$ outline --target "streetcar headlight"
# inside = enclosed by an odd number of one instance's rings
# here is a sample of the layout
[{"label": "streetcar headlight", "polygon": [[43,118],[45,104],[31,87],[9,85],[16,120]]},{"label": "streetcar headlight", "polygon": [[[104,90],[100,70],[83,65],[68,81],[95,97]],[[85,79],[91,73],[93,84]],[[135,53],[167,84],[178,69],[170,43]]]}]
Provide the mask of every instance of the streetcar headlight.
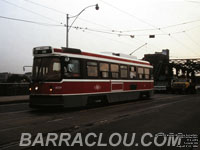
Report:
[{"label": "streetcar headlight", "polygon": [[33,89],[30,87],[29,90],[30,91]]},{"label": "streetcar headlight", "polygon": [[36,92],[38,90],[38,86],[36,86],[35,88]]},{"label": "streetcar headlight", "polygon": [[51,92],[53,91],[53,87],[51,85],[49,88],[50,93]]}]

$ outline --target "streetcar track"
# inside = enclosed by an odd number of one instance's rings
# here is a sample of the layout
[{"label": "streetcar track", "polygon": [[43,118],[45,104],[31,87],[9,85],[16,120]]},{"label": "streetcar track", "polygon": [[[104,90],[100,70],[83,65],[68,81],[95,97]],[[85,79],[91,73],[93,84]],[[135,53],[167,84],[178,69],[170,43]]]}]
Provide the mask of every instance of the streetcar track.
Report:
[{"label": "streetcar track", "polygon": [[[104,106],[102,110],[102,107],[93,109],[79,111],[77,112],[67,113],[66,116],[63,116],[62,118],[58,118],[56,117],[60,117],[60,115],[64,115],[63,114],[56,114],[53,118],[56,118],[54,119],[52,121],[52,117],[50,118],[49,118],[46,116],[43,117],[46,119],[48,120],[44,122],[53,122],[65,120],[70,119],[70,117],[72,118],[75,114],[75,116],[80,114],[78,113],[86,113],[91,112],[102,113],[97,111],[100,111],[105,110],[105,108]],[[119,112],[121,109],[120,105],[121,106],[130,105],[131,108],[133,106],[129,104],[131,103],[124,103],[126,104],[122,104],[116,105],[106,106],[106,110],[106,111],[110,111],[110,107],[114,113],[115,110],[116,112],[116,108]],[[34,119],[33,116],[29,116],[27,117],[21,118],[22,119],[32,118],[32,122],[31,121],[31,120],[28,121],[32,123],[28,123],[30,124],[34,123],[36,118],[38,118],[37,116],[34,116]],[[148,105],[155,102],[159,102],[160,100],[160,99],[155,101],[153,100],[149,101],[145,101],[145,103],[143,102],[142,104],[144,104]],[[15,118],[14,119],[4,120],[4,124],[5,122],[6,121],[12,121],[20,118]],[[135,105],[137,103],[137,104],[141,104],[141,100],[140,102],[136,103],[133,104]],[[0,129],[0,133],[3,130],[3,131],[7,129],[2,129],[1,131]],[[183,101],[181,100],[175,100],[178,101]],[[164,101],[166,98],[164,100],[164,97],[162,101]],[[65,118],[63,117],[67,117],[68,118]],[[44,118],[39,118],[41,119],[42,119]],[[181,96],[176,96],[179,97]],[[174,97],[169,97],[172,98]],[[137,107],[136,105],[135,107]],[[37,125],[36,123],[35,125]]]},{"label": "streetcar track", "polygon": [[[120,104],[103,107],[101,107],[90,109],[82,110],[77,112],[65,113],[65,116],[63,116],[63,114],[55,114],[55,116],[53,118],[56,118],[54,119],[52,121],[52,117],[48,118],[46,115],[43,117],[48,120],[44,122],[56,122],[65,120],[69,119],[74,116],[79,115],[79,113],[84,113],[93,112],[100,113],[97,111],[101,111],[106,109],[106,111],[110,111],[111,108],[113,112],[119,110],[117,111],[121,111],[121,106],[122,106],[130,105],[130,108],[131,107],[134,105],[136,106],[134,107],[140,106],[140,104],[144,104],[148,105],[152,103],[157,103],[162,101],[166,101],[166,98],[167,97],[163,98],[159,98],[161,99],[154,101],[156,100],[142,101],[138,101],[134,103],[133,104],[133,105],[132,104],[131,106],[129,102],[127,103]],[[33,120],[29,120],[29,123],[26,125],[31,124],[35,123],[35,119],[39,118],[37,116],[34,116],[34,119],[33,116],[27,116],[29,117],[24,117],[19,119],[23,119],[27,118],[26,119],[30,118]],[[16,118],[12,119],[4,120],[4,124],[5,122],[6,121],[12,121],[20,118]],[[176,96],[176,98],[179,97],[183,97],[183,95],[181,96]],[[170,96],[169,98],[168,96],[168,99],[171,98],[175,98]],[[56,117],[60,117],[62,115],[62,118],[58,118]],[[34,125],[38,125],[40,123],[37,123]],[[178,100],[176,101],[182,101],[180,100],[182,99]],[[40,118],[42,120],[43,118]],[[68,118],[63,118],[66,117]],[[167,100],[168,101],[170,100]]]},{"label": "streetcar track", "polygon": [[[166,95],[162,96],[159,95],[158,98],[157,96],[153,96],[153,98],[157,98],[155,99],[157,101],[161,99],[173,98],[185,96],[187,95],[174,95],[176,96],[172,95],[166,97]],[[0,112],[0,117],[1,115],[14,114],[27,112],[31,112],[33,110],[29,109],[25,109],[27,110],[19,111],[5,112]],[[19,104],[7,104],[5,105],[0,105],[0,107],[6,106],[17,105],[21,105]],[[84,112],[85,111],[88,111],[84,109],[85,110],[81,110]],[[131,102],[135,102],[133,101],[135,100],[131,101]],[[122,105],[124,104],[120,104],[118,105]],[[26,103],[21,103],[24,104]],[[139,102],[138,100],[137,102]],[[106,105],[105,107],[107,107]],[[126,102],[125,103],[126,105]]]},{"label": "streetcar track", "polygon": [[[134,110],[130,115],[130,113],[128,114],[121,115],[114,118],[114,119],[118,119],[128,117],[133,115],[133,114],[145,111],[151,110],[157,108],[158,108],[169,105],[180,102],[180,101],[183,102],[181,101],[186,101],[189,99],[186,99],[182,100],[177,100],[169,103],[156,105],[154,106],[148,107],[144,109],[145,108],[142,108],[137,111]],[[45,123],[49,123],[54,122],[62,121],[70,119],[74,118],[73,117],[69,117],[67,118],[59,118],[52,120],[45,121]],[[11,130],[18,128],[22,128],[26,126],[18,126],[20,127],[16,127],[5,129],[0,130],[0,132],[4,131]],[[37,125],[40,123],[36,124]],[[150,104],[149,102],[148,104]],[[87,110],[86,112],[88,112]]]},{"label": "streetcar track", "polygon": [[[74,127],[71,131],[84,130],[84,128],[89,128],[97,125],[97,126],[102,124],[111,122],[122,119],[127,118],[136,114],[143,112],[147,112],[160,108],[174,104],[180,102],[185,101],[187,101],[193,98],[187,96],[185,99],[180,99],[171,101],[163,104],[159,104],[155,103],[154,106],[148,107],[141,109],[140,109],[136,111],[134,110],[128,114],[120,115],[122,116],[118,118],[112,117],[108,119],[102,119],[102,118],[98,120],[98,119],[94,122],[90,122],[83,124],[77,125],[75,125],[79,127],[77,128]],[[18,142],[20,141],[16,142],[14,141],[0,146],[0,149],[7,149],[14,146],[18,146]],[[73,119],[69,117],[70,118],[59,118],[52,120],[46,122],[54,122],[61,121],[69,119]],[[100,108],[94,108],[96,109],[91,109],[84,111],[85,113],[89,113],[94,111],[105,110]],[[109,108],[119,108],[124,109],[119,106],[124,105],[131,105],[128,103],[125,104],[117,105],[117,107],[111,106],[106,107]],[[67,127],[59,130],[57,130],[61,132],[64,131],[70,131],[69,128],[71,127]],[[78,111],[78,113],[75,113],[78,117],[79,113],[83,113],[84,112],[82,111]],[[144,104],[150,104],[154,101],[149,101],[149,103],[141,103]],[[160,100],[156,100],[157,103]],[[15,128],[10,128],[10,130],[13,129]],[[110,109],[109,109],[110,111],[112,110]],[[102,113],[100,112],[99,112],[97,113]],[[7,131],[9,130],[8,128]],[[163,99],[162,101],[164,101]],[[113,116],[115,116],[114,114]],[[56,117],[55,115],[54,117]],[[20,128],[19,126],[18,128]],[[17,129],[16,127],[15,129]],[[60,114],[59,115],[60,117]]]},{"label": "streetcar track", "polygon": [[[135,115],[137,115],[141,113],[147,113],[151,111],[154,111],[155,109],[159,109],[164,107],[167,106],[180,102],[181,101],[175,101],[173,102],[168,103],[164,104],[161,104],[154,106],[149,107],[140,109],[136,111],[130,112],[132,113],[122,115],[117,117],[116,118],[114,114],[111,118],[107,119],[103,119],[97,120],[94,122],[90,122],[86,124],[82,124],[82,125],[80,124],[78,129],[73,131],[72,133],[75,132],[80,132],[88,129],[89,128],[94,127],[107,123],[115,122],[126,118],[133,117]],[[187,99],[183,100],[182,101],[187,101]],[[65,129],[64,132],[66,132]]]}]

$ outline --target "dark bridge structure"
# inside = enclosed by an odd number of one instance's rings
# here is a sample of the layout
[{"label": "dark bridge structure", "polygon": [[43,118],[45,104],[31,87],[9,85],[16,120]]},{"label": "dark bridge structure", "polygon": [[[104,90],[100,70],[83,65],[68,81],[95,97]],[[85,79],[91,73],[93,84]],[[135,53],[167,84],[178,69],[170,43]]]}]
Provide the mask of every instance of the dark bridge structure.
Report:
[{"label": "dark bridge structure", "polygon": [[176,74],[177,76],[181,73],[179,72],[182,72],[182,74],[186,74],[187,78],[188,77],[190,76],[195,77],[195,75],[200,74],[200,58],[197,58],[193,59],[171,59],[170,58],[169,63],[172,67],[173,68],[177,69],[176,70]]},{"label": "dark bridge structure", "polygon": [[166,50],[162,50],[162,52],[157,52],[154,54],[146,54],[143,59],[148,61],[153,65],[154,69],[153,73],[154,75],[154,80],[155,88],[157,88],[159,90],[170,90],[171,88],[172,81],[177,78],[183,77],[189,80],[195,85],[200,85],[200,58],[186,59],[169,59],[169,51],[167,48]]}]

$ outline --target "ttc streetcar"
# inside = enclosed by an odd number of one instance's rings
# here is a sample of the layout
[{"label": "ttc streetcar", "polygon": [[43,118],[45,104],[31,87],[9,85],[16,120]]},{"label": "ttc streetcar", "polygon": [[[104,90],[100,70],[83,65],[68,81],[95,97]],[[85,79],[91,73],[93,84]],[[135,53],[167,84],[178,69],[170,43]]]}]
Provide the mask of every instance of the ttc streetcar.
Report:
[{"label": "ttc streetcar", "polygon": [[42,47],[35,47],[33,50],[34,62],[33,60],[32,81],[30,88],[31,93],[30,96],[30,107],[35,108],[45,106],[79,107],[99,103],[110,103],[137,99],[144,96],[150,98],[153,93],[153,82],[152,67],[149,62],[136,59],[131,56],[117,53],[107,54],[84,52],[78,49],[66,48],[57,49],[50,46],[44,46]]}]

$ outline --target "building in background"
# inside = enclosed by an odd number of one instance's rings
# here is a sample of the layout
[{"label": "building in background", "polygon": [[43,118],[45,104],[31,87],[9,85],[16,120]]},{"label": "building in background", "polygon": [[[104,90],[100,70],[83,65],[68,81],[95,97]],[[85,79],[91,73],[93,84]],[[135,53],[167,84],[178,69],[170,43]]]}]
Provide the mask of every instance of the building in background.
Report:
[{"label": "building in background", "polygon": [[165,49],[161,51],[163,52],[155,52],[155,54],[145,54],[143,60],[149,61],[153,67],[154,85],[156,90],[165,90],[169,89],[171,85],[171,81],[173,77],[173,73],[171,64],[169,62],[169,50],[167,49]]}]

